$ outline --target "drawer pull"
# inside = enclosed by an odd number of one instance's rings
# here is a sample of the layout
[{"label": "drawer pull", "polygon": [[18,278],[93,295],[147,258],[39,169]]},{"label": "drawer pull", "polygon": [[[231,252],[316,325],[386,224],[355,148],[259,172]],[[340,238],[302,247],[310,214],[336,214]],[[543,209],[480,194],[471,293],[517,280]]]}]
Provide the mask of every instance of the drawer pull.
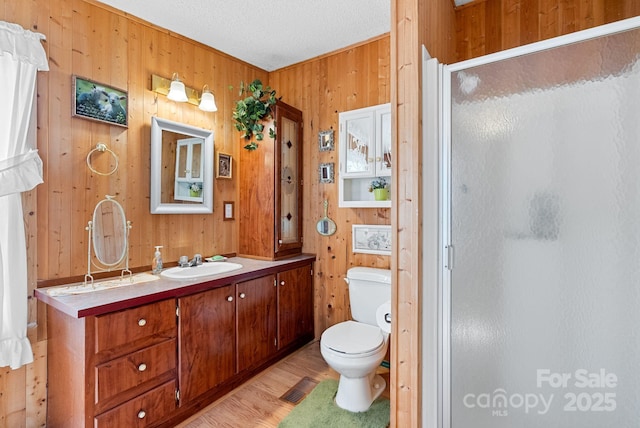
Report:
[{"label": "drawer pull", "polygon": [[228,296],[226,300],[229,302],[232,302],[233,300],[233,296]]},{"label": "drawer pull", "polygon": [[245,293],[240,293],[239,297],[242,299],[244,299],[246,297]]},{"label": "drawer pull", "polygon": [[137,415],[138,419],[144,419],[146,416],[146,412],[144,410],[140,410]]},{"label": "drawer pull", "polygon": [[139,372],[143,372],[147,369],[147,365],[145,363],[141,363],[140,365],[139,363],[138,370]]},{"label": "drawer pull", "polygon": [[280,284],[282,286],[286,285],[285,284],[285,281],[281,281]]},{"label": "drawer pull", "polygon": [[146,319],[142,318],[138,320],[138,325],[141,327],[145,326],[147,322]]}]

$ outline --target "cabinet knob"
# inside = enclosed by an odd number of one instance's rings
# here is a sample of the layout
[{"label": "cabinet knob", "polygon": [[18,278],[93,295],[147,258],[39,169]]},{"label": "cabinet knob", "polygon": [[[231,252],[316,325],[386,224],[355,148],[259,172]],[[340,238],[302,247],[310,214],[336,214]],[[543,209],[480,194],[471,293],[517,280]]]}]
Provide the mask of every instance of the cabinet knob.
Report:
[{"label": "cabinet knob", "polygon": [[147,365],[145,363],[141,363],[140,365],[139,363],[138,370],[139,372],[143,372],[147,369]]},{"label": "cabinet knob", "polygon": [[145,326],[147,322],[146,319],[142,318],[138,320],[138,325],[141,327]]},{"label": "cabinet knob", "polygon": [[233,296],[228,296],[226,300],[229,302],[232,302],[233,300]]},{"label": "cabinet knob", "polygon": [[240,293],[239,297],[242,299],[244,299],[246,297],[245,293]]},{"label": "cabinet knob", "polygon": [[281,281],[280,284],[282,286],[286,285],[285,284],[285,281]]},{"label": "cabinet knob", "polygon": [[146,416],[146,412],[144,410],[140,410],[137,415],[138,419],[144,419]]}]

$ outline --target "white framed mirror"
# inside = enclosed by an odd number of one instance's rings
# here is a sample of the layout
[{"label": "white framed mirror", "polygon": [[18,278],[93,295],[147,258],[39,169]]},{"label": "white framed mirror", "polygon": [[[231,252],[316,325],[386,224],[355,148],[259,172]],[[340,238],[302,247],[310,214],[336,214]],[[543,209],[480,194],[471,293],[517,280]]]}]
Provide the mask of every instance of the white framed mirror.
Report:
[{"label": "white framed mirror", "polygon": [[213,131],[200,128],[169,120],[156,117],[152,117],[151,132],[151,183],[150,210],[152,214],[200,214],[213,212],[213,178],[214,144]]}]

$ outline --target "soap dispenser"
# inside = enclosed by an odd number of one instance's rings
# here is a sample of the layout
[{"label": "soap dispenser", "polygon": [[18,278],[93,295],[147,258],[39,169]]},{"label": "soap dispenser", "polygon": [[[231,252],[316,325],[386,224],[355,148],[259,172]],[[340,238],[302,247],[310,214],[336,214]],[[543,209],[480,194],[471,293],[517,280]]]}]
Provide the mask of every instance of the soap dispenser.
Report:
[{"label": "soap dispenser", "polygon": [[160,250],[164,246],[155,246],[155,251],[153,260],[152,265],[152,273],[155,274],[160,274],[163,268],[163,264],[162,257]]}]

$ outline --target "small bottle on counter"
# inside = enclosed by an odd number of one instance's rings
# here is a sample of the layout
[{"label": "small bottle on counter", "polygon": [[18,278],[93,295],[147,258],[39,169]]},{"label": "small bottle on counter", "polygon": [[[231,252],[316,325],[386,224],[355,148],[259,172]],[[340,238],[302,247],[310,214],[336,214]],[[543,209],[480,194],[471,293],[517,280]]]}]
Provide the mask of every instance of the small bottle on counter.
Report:
[{"label": "small bottle on counter", "polygon": [[155,251],[153,260],[152,265],[152,273],[155,274],[160,274],[163,268],[163,264],[162,257],[160,250],[164,246],[155,246]]}]

